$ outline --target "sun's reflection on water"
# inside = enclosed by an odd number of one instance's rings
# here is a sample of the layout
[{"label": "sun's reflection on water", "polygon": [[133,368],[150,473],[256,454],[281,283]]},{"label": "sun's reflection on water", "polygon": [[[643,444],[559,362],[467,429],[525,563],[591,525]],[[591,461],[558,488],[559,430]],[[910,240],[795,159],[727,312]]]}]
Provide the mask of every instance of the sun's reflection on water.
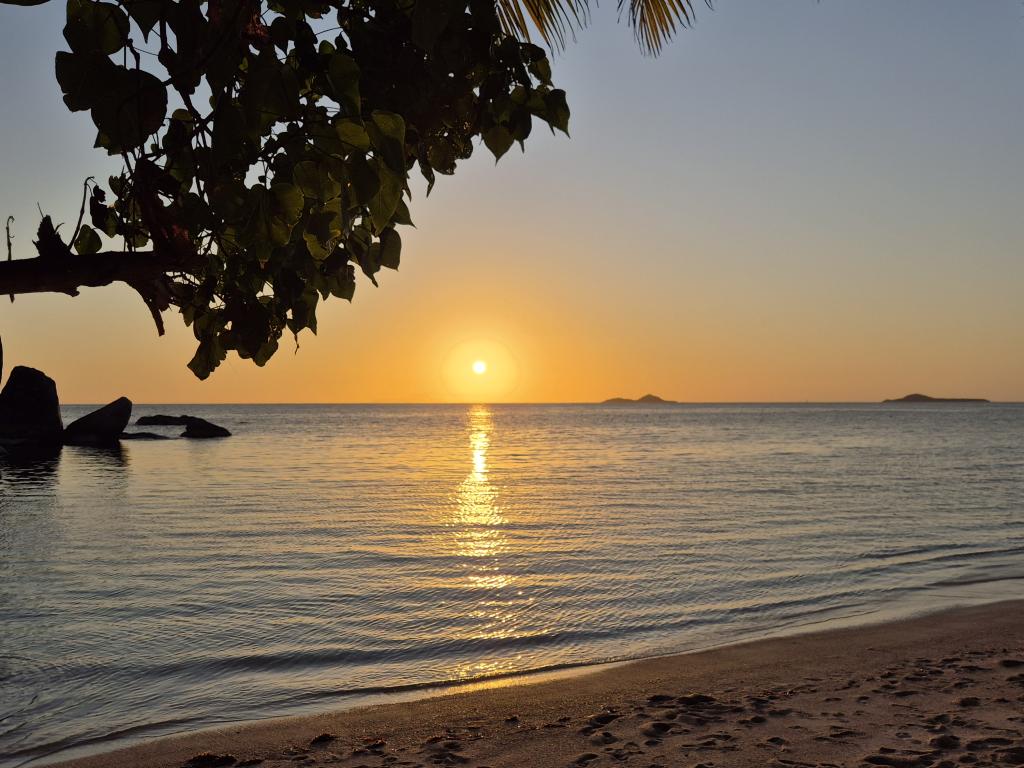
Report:
[{"label": "sun's reflection on water", "polygon": [[[476,597],[477,603],[466,611],[474,622],[468,639],[475,641],[496,640],[517,635],[517,618],[514,608],[519,599],[515,593],[516,576],[509,571],[507,560],[511,545],[506,533],[508,522],[499,501],[499,493],[489,478],[488,455],[494,431],[492,412],[487,406],[479,405],[470,408],[468,415],[469,444],[471,453],[471,471],[456,489],[451,524],[454,548],[464,570],[465,585]],[[516,667],[516,657],[493,657],[460,663],[453,671],[455,678],[471,678],[508,671]]]},{"label": "sun's reflection on water", "polygon": [[472,469],[464,481],[459,485],[456,497],[456,525],[460,530],[458,537],[460,554],[466,557],[487,557],[500,553],[506,544],[500,528],[506,521],[498,504],[498,494],[488,478],[487,455],[493,430],[492,414],[486,406],[474,406],[469,412],[469,440],[472,457]]}]

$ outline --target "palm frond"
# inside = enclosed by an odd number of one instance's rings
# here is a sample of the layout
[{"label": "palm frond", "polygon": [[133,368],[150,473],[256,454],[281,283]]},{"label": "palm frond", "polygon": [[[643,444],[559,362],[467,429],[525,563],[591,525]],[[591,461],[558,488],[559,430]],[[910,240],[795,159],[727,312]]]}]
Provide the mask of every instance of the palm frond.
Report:
[{"label": "palm frond", "polygon": [[545,43],[556,49],[564,49],[567,37],[574,37],[576,30],[584,27],[589,19],[589,9],[588,0],[495,0],[499,16],[506,31],[524,40],[529,40],[531,36],[531,26],[536,29]]},{"label": "palm frond", "polygon": [[[691,0],[618,0],[620,18],[628,3],[628,19],[639,44],[645,53],[657,55],[663,46],[672,36],[677,28],[688,28],[694,23],[695,15]],[[705,0],[707,7],[711,8],[711,0]]]},{"label": "palm frond", "polygon": [[[590,13],[590,0],[495,0],[498,15],[506,31],[524,40],[530,40],[532,28],[536,29],[546,44],[555,49],[565,48],[567,37],[575,37],[575,32],[588,24]],[[617,0],[620,17],[625,12],[639,44],[644,52],[656,55],[677,29],[691,26],[694,20],[693,0]],[[711,8],[711,0],[705,0],[706,4]]]}]

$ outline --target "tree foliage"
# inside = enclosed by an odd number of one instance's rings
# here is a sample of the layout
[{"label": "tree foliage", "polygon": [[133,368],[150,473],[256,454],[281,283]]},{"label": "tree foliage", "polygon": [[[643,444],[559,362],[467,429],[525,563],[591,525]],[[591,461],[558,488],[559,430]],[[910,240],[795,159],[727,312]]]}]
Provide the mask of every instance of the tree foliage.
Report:
[{"label": "tree foliage", "polygon": [[[538,121],[567,134],[569,115],[565,92],[554,87],[546,51],[528,40],[529,27],[517,0],[67,0],[64,50],[56,54],[55,73],[68,109],[88,112],[96,128],[95,146],[123,159],[123,171],[101,185],[87,179],[82,216],[66,244],[48,216],[42,219],[36,244],[40,258],[0,264],[0,292],[66,291],[123,279],[142,295],[162,333],[161,312],[175,306],[193,330],[199,346],[188,367],[205,379],[231,351],[262,366],[274,354],[284,333],[315,332],[317,306],[331,296],[352,300],[358,271],[374,282],[381,268],[398,269],[402,248],[401,227],[412,225],[410,175],[419,172],[430,190],[439,174],[450,175],[480,140],[498,159],[517,142],[522,146]],[[523,6],[546,41],[560,43],[571,17],[582,23],[581,0],[523,0]],[[656,25],[647,24],[648,48],[656,48],[669,17],[690,21],[687,0],[632,0],[631,6],[661,6]],[[102,251],[108,239],[121,251]]]}]

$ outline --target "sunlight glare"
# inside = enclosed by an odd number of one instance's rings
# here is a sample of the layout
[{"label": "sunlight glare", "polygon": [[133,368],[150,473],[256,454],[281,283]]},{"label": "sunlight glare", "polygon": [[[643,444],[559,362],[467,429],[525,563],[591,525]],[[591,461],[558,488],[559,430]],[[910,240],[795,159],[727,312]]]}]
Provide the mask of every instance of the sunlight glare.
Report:
[{"label": "sunlight glare", "polygon": [[472,367],[473,372],[477,375],[483,375],[487,370],[487,365],[485,361],[481,360],[477,360],[473,362]]}]

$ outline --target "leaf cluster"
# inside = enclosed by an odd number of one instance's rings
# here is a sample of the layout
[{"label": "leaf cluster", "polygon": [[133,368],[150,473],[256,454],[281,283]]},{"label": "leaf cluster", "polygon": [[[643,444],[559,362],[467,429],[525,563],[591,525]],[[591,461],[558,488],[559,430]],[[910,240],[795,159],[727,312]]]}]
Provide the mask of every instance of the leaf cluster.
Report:
[{"label": "leaf cluster", "polygon": [[93,186],[88,201],[89,222],[77,228],[72,247],[84,256],[102,249],[101,234],[166,265],[167,282],[158,289],[137,286],[152,307],[176,306],[193,330],[199,346],[189,366],[200,379],[209,376],[230,351],[263,366],[276,351],[284,332],[316,331],[316,308],[330,296],[352,300],[358,271],[375,284],[381,268],[398,269],[402,248],[399,227],[412,225],[410,173],[420,172],[431,189],[438,174],[452,174],[480,140],[498,158],[530,135],[535,119],[567,133],[569,113],[564,92],[554,88],[546,52],[506,31],[493,0],[118,0],[68,0],[64,36],[70,49],[56,55],[56,74],[69,110],[88,111],[97,130],[96,146],[123,158],[125,171],[109,180],[108,190]]}]

